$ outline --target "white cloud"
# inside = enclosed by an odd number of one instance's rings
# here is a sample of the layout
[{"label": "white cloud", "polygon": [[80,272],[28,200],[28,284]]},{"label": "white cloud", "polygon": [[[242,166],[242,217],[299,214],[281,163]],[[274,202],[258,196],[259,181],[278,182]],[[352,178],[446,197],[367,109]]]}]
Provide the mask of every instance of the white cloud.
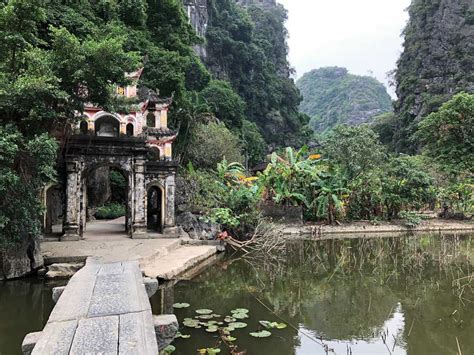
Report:
[{"label": "white cloud", "polygon": [[[289,10],[289,19],[287,25],[289,31],[290,63],[295,67],[298,77],[310,70],[325,66],[340,66],[348,68],[351,73],[362,75],[373,75],[388,86],[387,73],[395,68],[397,60],[402,50],[402,40],[401,34],[409,15],[405,10],[410,4],[411,0],[277,0]],[[394,95],[393,89],[389,89],[390,93]]]}]

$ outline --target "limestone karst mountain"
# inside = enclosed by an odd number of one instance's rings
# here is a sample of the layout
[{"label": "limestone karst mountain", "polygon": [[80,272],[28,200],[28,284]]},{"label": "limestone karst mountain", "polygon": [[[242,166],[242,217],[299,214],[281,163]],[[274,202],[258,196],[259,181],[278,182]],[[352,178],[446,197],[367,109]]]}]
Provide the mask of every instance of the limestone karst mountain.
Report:
[{"label": "limestone karst mountain", "polygon": [[304,97],[299,109],[311,117],[310,125],[315,132],[322,132],[338,124],[356,125],[369,122],[377,115],[391,111],[391,99],[382,83],[371,77],[352,75],[345,68],[335,67],[327,67],[314,70],[305,74],[298,80],[297,85]]}]

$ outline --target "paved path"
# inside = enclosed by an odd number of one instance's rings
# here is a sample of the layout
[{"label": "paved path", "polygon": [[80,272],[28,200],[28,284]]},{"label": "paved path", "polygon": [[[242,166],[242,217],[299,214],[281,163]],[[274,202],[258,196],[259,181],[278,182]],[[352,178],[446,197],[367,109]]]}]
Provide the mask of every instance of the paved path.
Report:
[{"label": "paved path", "polygon": [[141,268],[148,277],[170,280],[178,278],[180,274],[196,266],[218,252],[217,246],[201,245],[182,245],[188,239],[182,238],[130,239],[125,233],[122,219],[89,223],[83,241],[45,241],[41,243],[41,248],[46,264],[57,263],[66,263],[83,261],[88,257],[98,257],[104,262],[133,261],[138,261]]},{"label": "paved path", "polygon": [[61,295],[49,318],[44,330],[40,333],[32,354],[158,354],[158,349],[150,304],[138,263],[133,261],[108,264],[102,264],[92,259],[88,259],[86,266],[74,275]]}]

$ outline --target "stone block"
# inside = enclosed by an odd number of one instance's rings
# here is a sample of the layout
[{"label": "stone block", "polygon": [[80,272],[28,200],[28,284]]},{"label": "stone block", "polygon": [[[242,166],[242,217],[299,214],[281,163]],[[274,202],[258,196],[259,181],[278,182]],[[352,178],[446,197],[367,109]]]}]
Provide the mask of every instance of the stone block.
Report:
[{"label": "stone block", "polygon": [[83,263],[60,263],[56,264],[52,264],[47,267],[48,270],[45,276],[46,278],[53,279],[69,278],[73,276],[77,271],[81,269],[84,265]]},{"label": "stone block", "polygon": [[117,354],[119,340],[118,336],[119,330],[119,316],[110,316],[108,317],[102,317],[83,319],[79,321],[78,325],[71,348],[69,352],[70,355],[89,354]]},{"label": "stone block", "polygon": [[61,295],[65,289],[67,287],[63,286],[61,287],[54,287],[52,290],[52,298],[54,303],[57,303]]},{"label": "stone block", "polygon": [[172,315],[153,315],[153,322],[155,330],[156,338],[158,345],[159,350],[161,351],[173,341],[176,334],[179,328],[179,324],[176,316],[171,314]]},{"label": "stone block", "polygon": [[152,315],[150,311],[145,312],[131,313],[123,315],[120,315],[119,328],[119,354],[135,354],[139,355],[144,354],[158,354],[158,349],[157,342],[154,328]]},{"label": "stone block", "polygon": [[32,355],[57,354],[68,354],[72,343],[77,326],[77,321],[68,321],[62,322],[48,323],[44,329],[32,352]]},{"label": "stone block", "polygon": [[145,286],[146,292],[149,298],[150,298],[157,292],[159,285],[158,280],[156,279],[145,277],[143,278],[143,282]]},{"label": "stone block", "polygon": [[34,348],[36,344],[39,340],[43,333],[44,332],[33,332],[35,333],[30,333],[26,335],[22,343],[22,351],[23,355],[30,355],[33,351]]}]

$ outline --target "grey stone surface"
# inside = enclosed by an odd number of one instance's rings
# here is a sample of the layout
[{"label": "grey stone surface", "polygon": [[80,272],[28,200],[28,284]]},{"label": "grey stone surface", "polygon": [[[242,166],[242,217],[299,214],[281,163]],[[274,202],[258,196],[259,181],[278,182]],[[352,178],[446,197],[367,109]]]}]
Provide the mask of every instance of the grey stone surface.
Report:
[{"label": "grey stone surface", "polygon": [[68,354],[77,328],[77,321],[68,321],[62,322],[48,323],[44,329],[32,352],[32,355],[59,354]]},{"label": "grey stone surface", "polygon": [[27,237],[21,244],[10,247],[3,251],[0,251],[0,280],[7,279],[12,279],[22,277],[27,275],[42,267],[44,264],[43,258],[40,251],[40,245],[37,238]]},{"label": "grey stone surface", "polygon": [[153,320],[151,312],[139,312],[137,313],[131,313],[123,315],[120,315],[119,336],[119,354],[158,354],[158,348],[154,328],[148,325],[153,324]]},{"label": "grey stone surface", "polygon": [[150,298],[157,292],[159,285],[158,280],[156,279],[145,277],[144,276],[143,280],[148,297]]},{"label": "grey stone surface", "polygon": [[162,350],[172,342],[179,328],[179,324],[177,319],[175,315],[171,314],[172,315],[154,315],[153,320],[156,336],[156,338],[160,351]]},{"label": "grey stone surface", "polygon": [[[151,354],[156,355],[158,351],[151,309],[143,278],[137,261],[120,262],[109,264],[103,264],[94,258],[89,258],[85,266],[74,275],[62,292],[44,330],[41,334],[34,349],[34,354]],[[31,338],[25,338],[25,345],[34,342]],[[61,288],[56,288],[53,296],[60,293]]]},{"label": "grey stone surface", "polygon": [[117,354],[119,340],[118,336],[119,332],[119,316],[109,316],[107,317],[88,318],[79,321],[69,354],[73,355],[86,354]]},{"label": "grey stone surface", "polygon": [[22,351],[23,355],[30,355],[32,352],[36,344],[39,340],[42,335],[42,332],[34,332],[26,335],[22,343]]},{"label": "grey stone surface", "polygon": [[188,234],[191,239],[206,240],[211,240],[215,239],[218,234],[221,230],[221,226],[217,224],[209,223],[202,221],[199,216],[194,214],[190,212],[186,212],[179,214],[176,221],[179,226]]},{"label": "grey stone surface", "polygon": [[66,287],[64,286],[60,286],[62,287],[54,287],[52,290],[52,299],[54,303],[57,303],[62,294]]},{"label": "grey stone surface", "polygon": [[71,278],[77,271],[81,269],[84,265],[83,263],[59,263],[55,264],[52,264],[47,267],[48,270],[45,276],[46,278],[51,279]]}]

